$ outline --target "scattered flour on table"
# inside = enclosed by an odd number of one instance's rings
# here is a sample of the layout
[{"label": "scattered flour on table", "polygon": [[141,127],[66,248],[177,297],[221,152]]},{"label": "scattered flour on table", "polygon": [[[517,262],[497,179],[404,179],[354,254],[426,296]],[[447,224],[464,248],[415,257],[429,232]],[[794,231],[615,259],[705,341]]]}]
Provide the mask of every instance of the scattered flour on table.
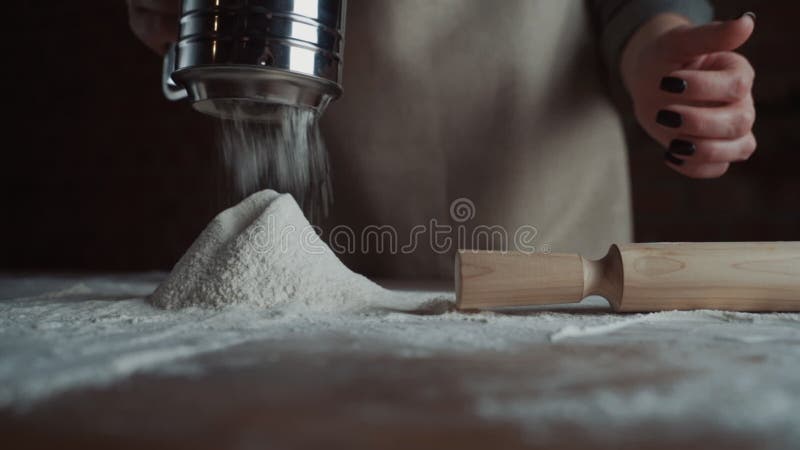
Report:
[{"label": "scattered flour on table", "polygon": [[[374,366],[375,356],[429,360],[468,359],[480,364],[524,358],[548,374],[522,382],[479,370],[462,385],[474,402],[475,413],[487,420],[514,421],[539,436],[548,430],[548,420],[566,419],[594,430],[607,430],[609,425],[657,420],[678,423],[724,422],[737,431],[758,429],[765,433],[798,432],[800,349],[800,313],[749,314],[714,311],[683,311],[624,316],[604,313],[606,302],[593,296],[581,305],[564,305],[558,312],[545,310],[505,314],[488,312],[469,314],[451,312],[446,300],[452,300],[452,291],[421,289],[419,285],[394,286],[402,291],[377,290],[376,299],[383,301],[396,295],[401,308],[371,309],[332,313],[319,309],[295,314],[284,313],[285,306],[255,309],[248,302],[224,308],[189,307],[178,310],[159,309],[143,299],[165,280],[166,274],[40,277],[0,276],[0,408],[23,410],[60,393],[76,388],[102,388],[136,373],[194,376],[214,370],[195,356],[223,351],[248,342],[256,343],[255,361],[272,360],[283,354],[307,355],[312,358],[343,354]],[[672,382],[650,376],[679,370],[686,376]],[[646,382],[625,387],[617,381],[641,376]],[[283,298],[291,304],[299,300]]]},{"label": "scattered flour on table", "polygon": [[384,307],[390,307],[396,295],[344,266],[311,226],[292,196],[265,190],[253,194],[237,205],[219,214],[206,228],[176,265],[169,276],[149,298],[154,305],[169,309],[195,306],[216,308],[234,304],[291,311],[342,312]]},{"label": "scattered flour on table", "polygon": [[[347,355],[373,367],[376,355],[431,360],[517,361],[522,354],[545,375],[523,382],[507,373],[478,370],[460,383],[482,419],[516,423],[534,437],[550,431],[547,420],[565,420],[597,432],[625,424],[723,424],[727,429],[785,436],[800,443],[797,371],[800,367],[800,313],[755,314],[714,311],[678,311],[622,316],[608,313],[607,303],[598,296],[554,311],[467,314],[453,311],[451,290],[391,291],[347,269],[318,237],[291,196],[263,190],[218,215],[204,230],[168,276],[31,277],[0,276],[0,408],[27,409],[55,395],[75,388],[107,386],[135,373],[193,376],[211,370],[197,355],[224,351],[247,342],[257,343],[256,360],[268,359],[278,367],[280,354]],[[628,387],[616,380],[643,379]],[[669,382],[660,377],[661,373],[678,374]]]}]

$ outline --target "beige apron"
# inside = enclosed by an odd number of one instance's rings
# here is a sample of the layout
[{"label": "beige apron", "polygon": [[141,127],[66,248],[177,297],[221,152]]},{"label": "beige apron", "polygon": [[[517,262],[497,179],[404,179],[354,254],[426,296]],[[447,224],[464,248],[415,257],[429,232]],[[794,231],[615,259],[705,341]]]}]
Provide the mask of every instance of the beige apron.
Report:
[{"label": "beige apron", "polygon": [[[353,269],[370,276],[451,278],[454,246],[493,248],[499,243],[515,248],[514,234],[525,227],[525,250],[580,252],[593,258],[603,255],[610,243],[631,241],[631,220],[627,163],[620,121],[601,89],[601,71],[592,41],[584,1],[508,0],[493,2],[478,0],[349,0],[344,63],[344,96],[329,107],[322,122],[331,157],[335,204],[325,232],[335,229],[340,256]],[[451,225],[452,246],[431,245],[431,219],[439,226]],[[396,233],[396,249],[386,240],[382,249],[377,247],[376,227]],[[495,233],[474,233],[477,225],[507,232],[505,241]],[[451,212],[451,204],[458,199],[465,199]],[[426,226],[429,233],[411,237]],[[343,235],[344,226],[351,231],[350,237]],[[347,245],[354,236],[356,246]]]}]

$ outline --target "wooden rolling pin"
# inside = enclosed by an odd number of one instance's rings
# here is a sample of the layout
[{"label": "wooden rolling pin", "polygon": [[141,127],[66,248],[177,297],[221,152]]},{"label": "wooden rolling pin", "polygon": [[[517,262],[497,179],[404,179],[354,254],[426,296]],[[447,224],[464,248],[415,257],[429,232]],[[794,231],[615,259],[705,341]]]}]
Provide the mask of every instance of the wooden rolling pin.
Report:
[{"label": "wooden rolling pin", "polygon": [[593,262],[575,254],[538,254],[461,250],[456,254],[455,271],[457,307],[461,309],[480,309],[580,302],[587,295],[600,295],[607,299],[614,310],[621,312],[639,312],[668,310],[719,309],[739,311],[800,311],[800,242],[755,242],[751,243],[659,243],[612,245],[606,256]]}]

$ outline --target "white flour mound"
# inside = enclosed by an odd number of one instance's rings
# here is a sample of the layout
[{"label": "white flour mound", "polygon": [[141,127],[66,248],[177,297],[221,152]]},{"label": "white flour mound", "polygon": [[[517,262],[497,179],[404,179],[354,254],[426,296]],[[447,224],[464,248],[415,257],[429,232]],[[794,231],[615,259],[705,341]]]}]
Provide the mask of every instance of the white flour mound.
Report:
[{"label": "white flour mound", "polygon": [[345,267],[317,234],[290,195],[264,190],[250,196],[237,205],[220,213],[206,228],[178,262],[168,277],[149,298],[153,305],[169,309],[197,306],[217,308],[234,304],[291,311],[343,312],[366,309],[392,297],[392,293]]}]

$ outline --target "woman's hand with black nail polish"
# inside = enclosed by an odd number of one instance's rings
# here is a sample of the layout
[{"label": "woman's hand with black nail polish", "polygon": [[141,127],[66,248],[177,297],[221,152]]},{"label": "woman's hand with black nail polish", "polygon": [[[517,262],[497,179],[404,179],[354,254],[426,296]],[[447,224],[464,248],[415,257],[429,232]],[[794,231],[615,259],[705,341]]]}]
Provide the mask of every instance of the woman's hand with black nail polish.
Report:
[{"label": "woman's hand with black nail polish", "polygon": [[688,84],[686,80],[672,76],[668,76],[661,79],[660,88],[663,91],[677,94],[681,94],[685,92],[688,86]]},{"label": "woman's hand with black nail polish", "polygon": [[127,0],[129,15],[129,25],[136,36],[146,45],[155,52],[161,55],[165,53],[170,44],[178,39],[179,17],[181,10],[181,0]]},{"label": "woman's hand with black nail polish", "polygon": [[684,17],[673,14],[660,14],[639,28],[627,44],[622,56],[621,71],[624,83],[633,101],[634,112],[638,121],[648,134],[668,149],[664,159],[669,167],[687,176],[700,178],[717,177],[725,173],[730,163],[745,160],[754,152],[756,143],[751,131],[756,117],[751,91],[755,72],[745,57],[733,51],[748,40],[755,26],[754,15],[746,14],[735,20],[693,26]]}]

